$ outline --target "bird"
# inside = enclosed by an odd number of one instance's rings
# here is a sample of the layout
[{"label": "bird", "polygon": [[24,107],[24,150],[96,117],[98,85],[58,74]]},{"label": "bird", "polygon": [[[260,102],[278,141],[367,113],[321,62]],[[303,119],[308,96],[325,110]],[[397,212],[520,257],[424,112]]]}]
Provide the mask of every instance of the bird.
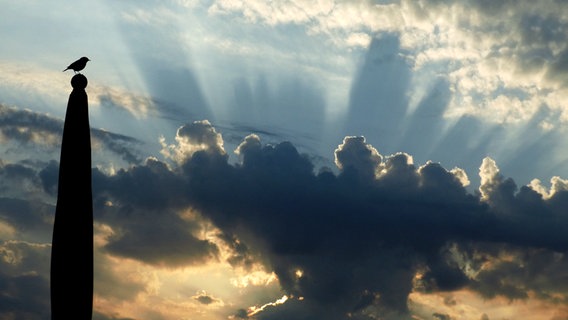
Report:
[{"label": "bird", "polygon": [[81,58],[72,63],[65,69],[62,71],[64,72],[67,70],[71,69],[72,70],[76,73],[84,69],[88,61],[92,61],[89,58],[85,57],[81,57]]}]

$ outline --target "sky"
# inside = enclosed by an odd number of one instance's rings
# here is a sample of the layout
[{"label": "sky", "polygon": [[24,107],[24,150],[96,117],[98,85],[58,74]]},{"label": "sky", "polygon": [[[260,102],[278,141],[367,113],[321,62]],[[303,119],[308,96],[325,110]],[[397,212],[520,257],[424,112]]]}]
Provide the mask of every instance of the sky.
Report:
[{"label": "sky", "polygon": [[568,320],[568,121],[568,1],[482,0],[364,0],[264,1],[257,0],[75,1],[0,0],[0,319],[46,319],[50,317],[49,268],[62,131],[73,71],[61,71],[83,55],[91,60],[85,69],[91,130],[95,244],[94,253],[94,320],[154,320],[405,319],[511,319]]}]

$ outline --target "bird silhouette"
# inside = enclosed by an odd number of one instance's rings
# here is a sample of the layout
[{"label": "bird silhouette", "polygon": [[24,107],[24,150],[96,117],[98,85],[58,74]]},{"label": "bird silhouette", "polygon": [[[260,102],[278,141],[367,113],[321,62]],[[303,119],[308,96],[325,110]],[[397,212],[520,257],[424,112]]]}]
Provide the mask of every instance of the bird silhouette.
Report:
[{"label": "bird silhouette", "polygon": [[76,61],[72,63],[65,69],[62,71],[64,72],[67,70],[71,69],[72,70],[76,73],[84,69],[88,61],[90,61],[91,60],[86,57],[82,57]]}]

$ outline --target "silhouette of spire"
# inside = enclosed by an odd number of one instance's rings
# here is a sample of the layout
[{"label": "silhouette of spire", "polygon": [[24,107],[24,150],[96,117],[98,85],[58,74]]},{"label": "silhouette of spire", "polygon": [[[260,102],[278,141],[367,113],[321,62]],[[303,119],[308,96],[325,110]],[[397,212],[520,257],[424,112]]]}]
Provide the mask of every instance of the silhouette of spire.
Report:
[{"label": "silhouette of spire", "polygon": [[61,149],[59,173],[58,192],[52,241],[51,262],[51,302],[52,320],[59,320],[72,319],[81,320],[92,319],[93,297],[93,212],[91,176],[91,158],[90,129],[88,111],[88,99],[85,89],[87,85],[87,78],[81,74],[76,74],[71,81],[73,89],[69,97],[65,119]]}]

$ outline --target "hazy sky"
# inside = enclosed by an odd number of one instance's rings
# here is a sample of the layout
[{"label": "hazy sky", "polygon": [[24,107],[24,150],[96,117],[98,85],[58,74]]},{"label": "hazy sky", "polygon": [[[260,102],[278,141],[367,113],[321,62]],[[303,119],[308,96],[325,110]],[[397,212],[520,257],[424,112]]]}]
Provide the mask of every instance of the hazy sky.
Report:
[{"label": "hazy sky", "polygon": [[568,320],[568,109],[568,1],[478,0],[451,1],[213,0],[143,1],[0,1],[0,319],[49,319],[49,266],[61,136],[73,71],[60,72],[82,55],[91,58],[86,68],[93,153],[93,189],[95,224],[95,319],[192,320],[247,319],[356,319],[507,319]]}]

